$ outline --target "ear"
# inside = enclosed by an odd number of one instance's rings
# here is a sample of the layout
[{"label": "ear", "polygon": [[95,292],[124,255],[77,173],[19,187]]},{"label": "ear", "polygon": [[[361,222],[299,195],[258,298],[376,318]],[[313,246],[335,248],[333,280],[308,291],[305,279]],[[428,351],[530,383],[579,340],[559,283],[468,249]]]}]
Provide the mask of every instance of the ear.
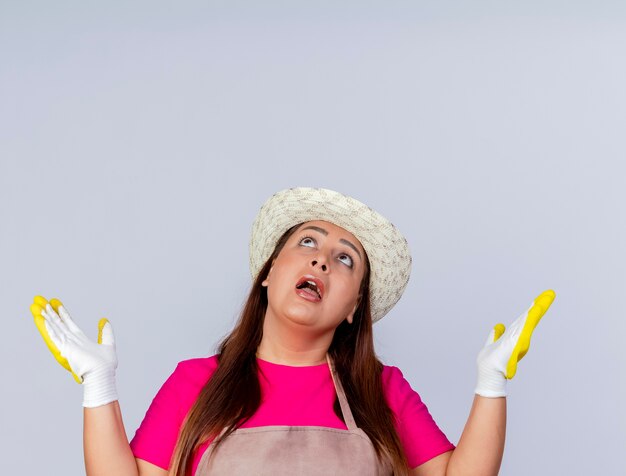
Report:
[{"label": "ear", "polygon": [[271,272],[273,268],[273,263],[272,265],[265,280],[263,280],[261,284],[263,287],[267,287],[269,284],[269,279]]},{"label": "ear", "polygon": [[360,295],[352,311],[348,315],[346,318],[349,324],[352,324],[354,314],[360,302]]}]

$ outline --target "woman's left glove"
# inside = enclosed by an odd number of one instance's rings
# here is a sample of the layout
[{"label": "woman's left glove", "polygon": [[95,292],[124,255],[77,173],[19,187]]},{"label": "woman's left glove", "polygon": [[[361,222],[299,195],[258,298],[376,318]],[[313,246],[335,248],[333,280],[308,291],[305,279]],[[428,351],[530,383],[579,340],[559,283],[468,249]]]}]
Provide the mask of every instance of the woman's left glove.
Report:
[{"label": "woman's left glove", "polygon": [[506,397],[506,383],[508,379],[512,379],[516,373],[518,361],[522,359],[529,349],[531,336],[533,331],[554,300],[556,294],[551,289],[542,293],[534,300],[529,309],[511,324],[507,330],[503,324],[497,324],[491,331],[484,347],[477,356],[478,374],[478,379],[475,393],[485,397]]},{"label": "woman's left glove", "polygon": [[83,406],[91,408],[107,404],[118,399],[115,381],[115,373],[118,363],[112,326],[107,319],[101,318],[98,324],[98,338],[97,343],[89,339],[73,321],[61,302],[57,299],[53,299],[48,302],[43,296],[36,296],[30,309],[37,327],[48,347],[58,362],[71,373],[76,381],[83,384],[84,390]]}]

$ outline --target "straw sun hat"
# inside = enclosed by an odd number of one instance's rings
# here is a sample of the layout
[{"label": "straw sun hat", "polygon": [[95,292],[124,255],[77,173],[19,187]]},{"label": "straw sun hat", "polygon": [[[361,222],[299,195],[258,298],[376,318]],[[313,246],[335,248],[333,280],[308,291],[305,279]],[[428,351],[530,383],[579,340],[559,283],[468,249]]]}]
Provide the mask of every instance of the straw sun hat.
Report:
[{"label": "straw sun hat", "polygon": [[307,221],[320,220],[329,222],[341,227],[353,234],[360,242],[368,256],[370,264],[370,293],[372,320],[375,322],[382,318],[399,300],[408,283],[411,267],[411,257],[406,239],[390,221],[364,204],[350,197],[331,190],[316,188],[291,188],[277,193],[268,199],[261,208],[253,224],[250,242],[250,270],[254,280],[263,265],[269,258],[282,234],[293,226]]}]

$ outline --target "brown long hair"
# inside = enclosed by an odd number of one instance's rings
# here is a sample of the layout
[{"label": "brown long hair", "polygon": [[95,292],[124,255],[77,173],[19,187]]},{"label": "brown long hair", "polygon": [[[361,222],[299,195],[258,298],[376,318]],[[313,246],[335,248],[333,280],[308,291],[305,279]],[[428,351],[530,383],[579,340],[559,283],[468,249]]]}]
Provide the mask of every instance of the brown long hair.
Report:
[{"label": "brown long hair", "polygon": [[[257,370],[256,352],[262,338],[263,322],[268,303],[266,288],[261,285],[273,263],[288,239],[300,225],[296,225],[285,232],[278,242],[273,253],[256,277],[235,328],[219,345],[218,357],[218,367],[204,386],[186,418],[178,438],[168,476],[191,476],[194,452],[211,437],[215,438],[213,445],[218,446],[225,438],[254,414],[260,405],[261,393]],[[369,260],[367,264],[360,290],[360,299],[351,324],[344,320],[336,329],[328,351],[334,362],[337,373],[343,386],[356,423],[370,438],[379,458],[386,461],[393,469],[393,475],[408,476],[408,465],[397,433],[394,426],[394,417],[384,397],[381,375],[383,364],[375,357],[369,294]],[[338,417],[343,419],[337,397],[333,408]]]}]

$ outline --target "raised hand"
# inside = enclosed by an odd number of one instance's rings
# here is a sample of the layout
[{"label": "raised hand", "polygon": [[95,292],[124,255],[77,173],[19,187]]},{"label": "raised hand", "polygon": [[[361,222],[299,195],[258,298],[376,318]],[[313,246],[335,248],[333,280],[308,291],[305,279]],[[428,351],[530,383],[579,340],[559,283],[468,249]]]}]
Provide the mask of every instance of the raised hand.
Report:
[{"label": "raised hand", "polygon": [[83,407],[96,407],[117,400],[117,393],[115,385],[115,371],[118,364],[112,327],[108,320],[104,318],[99,321],[97,343],[90,340],[74,322],[59,299],[53,299],[48,302],[43,296],[36,296],[30,309],[37,327],[48,347],[58,362],[71,373],[76,381],[84,385],[84,396]]},{"label": "raised hand", "polygon": [[542,293],[536,298],[528,309],[506,329],[503,324],[497,324],[491,331],[485,345],[478,355],[477,359],[478,371],[478,379],[475,394],[487,397],[499,397],[506,396],[506,381],[513,378],[517,370],[517,363],[522,359],[529,349],[531,336],[535,328],[556,297],[554,291],[548,290]]}]

